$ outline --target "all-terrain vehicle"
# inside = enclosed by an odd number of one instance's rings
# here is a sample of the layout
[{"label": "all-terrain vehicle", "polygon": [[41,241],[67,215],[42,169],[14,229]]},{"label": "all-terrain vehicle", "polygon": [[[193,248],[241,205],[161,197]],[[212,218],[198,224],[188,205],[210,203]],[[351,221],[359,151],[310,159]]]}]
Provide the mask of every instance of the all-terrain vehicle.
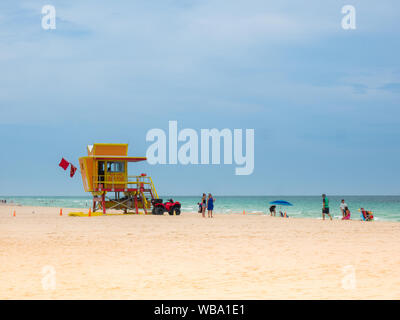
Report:
[{"label": "all-terrain vehicle", "polygon": [[166,211],[170,215],[180,215],[181,211],[181,206],[180,202],[176,201],[174,203],[173,199],[170,199],[166,202],[164,204],[162,199],[153,199],[152,202],[153,205],[152,214],[157,215],[163,215]]}]

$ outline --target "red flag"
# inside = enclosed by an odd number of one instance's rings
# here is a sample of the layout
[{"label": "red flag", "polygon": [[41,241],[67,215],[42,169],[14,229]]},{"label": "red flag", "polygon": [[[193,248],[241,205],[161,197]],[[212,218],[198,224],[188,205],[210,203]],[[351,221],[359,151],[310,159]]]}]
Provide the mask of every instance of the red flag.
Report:
[{"label": "red flag", "polygon": [[77,169],[74,165],[71,164],[70,169],[70,177],[72,178],[74,175]]},{"label": "red flag", "polygon": [[68,160],[67,162],[63,157],[61,161],[59,164],[59,166],[65,170],[68,168],[69,164]]}]

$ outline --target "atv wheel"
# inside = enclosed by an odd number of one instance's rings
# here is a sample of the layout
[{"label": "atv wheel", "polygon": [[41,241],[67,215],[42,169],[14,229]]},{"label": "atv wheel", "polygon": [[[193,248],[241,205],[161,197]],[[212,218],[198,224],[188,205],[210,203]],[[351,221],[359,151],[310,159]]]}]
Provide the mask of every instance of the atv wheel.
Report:
[{"label": "atv wheel", "polygon": [[180,213],[180,208],[173,208],[169,211],[169,215],[174,215],[174,214],[176,215],[180,215],[181,211]]}]

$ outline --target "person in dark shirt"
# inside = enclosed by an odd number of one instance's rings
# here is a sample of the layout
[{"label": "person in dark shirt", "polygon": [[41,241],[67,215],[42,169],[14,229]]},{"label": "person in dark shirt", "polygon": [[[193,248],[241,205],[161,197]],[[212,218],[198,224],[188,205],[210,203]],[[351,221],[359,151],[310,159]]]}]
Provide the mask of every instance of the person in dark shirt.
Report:
[{"label": "person in dark shirt", "polygon": [[276,216],[276,205],[271,205],[273,206],[270,206],[269,211],[270,209],[270,216]]},{"label": "person in dark shirt", "polygon": [[202,217],[205,218],[206,204],[207,200],[206,199],[206,195],[204,192],[202,198],[201,203],[202,209],[201,213],[202,211]]}]

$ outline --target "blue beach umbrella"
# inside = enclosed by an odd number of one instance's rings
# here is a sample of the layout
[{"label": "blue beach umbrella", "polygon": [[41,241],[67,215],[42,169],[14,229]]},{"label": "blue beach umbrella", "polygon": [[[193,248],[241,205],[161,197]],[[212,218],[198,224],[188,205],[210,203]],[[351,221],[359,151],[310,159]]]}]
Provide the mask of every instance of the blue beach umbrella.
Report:
[{"label": "blue beach umbrella", "polygon": [[294,206],[291,203],[283,200],[275,200],[277,201],[272,201],[269,203],[273,205],[288,206]]},{"label": "blue beach umbrella", "polygon": [[[275,205],[282,206],[293,206],[290,202],[283,200],[278,200],[274,201],[272,201],[269,203],[273,205],[277,206]],[[285,213],[285,217],[289,217],[287,216],[286,215],[286,211]],[[281,215],[282,217],[282,212]]]}]

